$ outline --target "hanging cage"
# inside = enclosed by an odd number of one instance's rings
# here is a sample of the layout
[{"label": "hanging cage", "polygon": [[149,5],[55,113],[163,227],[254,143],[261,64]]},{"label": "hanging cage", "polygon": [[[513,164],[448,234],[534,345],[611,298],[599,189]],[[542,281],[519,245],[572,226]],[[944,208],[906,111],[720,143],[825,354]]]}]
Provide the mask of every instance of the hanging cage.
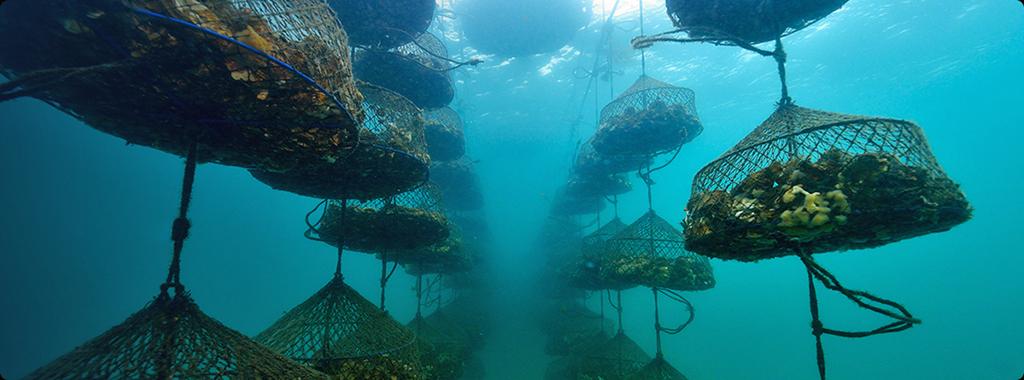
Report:
[{"label": "hanging cage", "polygon": [[421,108],[438,108],[447,106],[454,98],[454,89],[449,72],[448,54],[442,42],[429,33],[424,33],[411,42],[390,51],[368,50],[360,50],[354,55],[353,72],[357,78],[389,89],[403,95]]},{"label": "hanging cage", "polygon": [[619,173],[634,172],[645,166],[651,161],[651,156],[634,154],[630,155],[608,155],[597,151],[593,146],[594,136],[593,136],[580,144],[573,170],[577,175],[588,176],[610,175]]},{"label": "hanging cage", "polygon": [[390,262],[397,262],[416,274],[441,273],[453,273],[469,269],[472,264],[467,254],[463,249],[461,228],[457,225],[448,221],[447,226],[449,233],[445,239],[435,244],[412,250],[398,250],[390,253],[385,257],[378,254],[378,257]]},{"label": "hanging cage", "polygon": [[276,171],[345,158],[357,143],[356,126],[363,116],[352,75],[345,33],[326,4],[316,0],[286,0],[271,2],[251,0],[217,1],[104,0],[8,2],[0,16],[0,36],[5,36],[0,51],[0,73],[21,87],[14,95],[33,95],[98,130],[125,139],[128,143],[150,147],[184,157],[193,140],[197,142],[197,161]]},{"label": "hanging cage", "polygon": [[804,29],[842,7],[849,0],[667,0],[666,7],[669,16],[674,26],[683,30],[692,38],[704,38],[719,39],[721,44],[735,45],[737,43],[724,40],[737,39],[746,44],[756,44],[775,40]]},{"label": "hanging cage", "polygon": [[599,213],[607,207],[607,203],[604,197],[597,196],[591,197],[576,197],[568,195],[566,190],[566,186],[564,185],[557,190],[553,199],[552,198],[549,214],[556,216],[569,216],[591,214]]},{"label": "hanging cage", "polygon": [[688,380],[685,376],[664,359],[662,356],[658,355],[640,370],[625,378],[625,380]]},{"label": "hanging cage", "polygon": [[621,329],[614,337],[581,356],[579,363],[579,372],[581,378],[616,380],[622,380],[640,370],[652,360],[650,356],[645,353],[642,348],[624,333]]},{"label": "hanging cage", "polygon": [[565,189],[567,195],[575,197],[595,197],[621,195],[627,193],[634,188],[626,175],[606,174],[608,175],[592,175],[586,176],[574,175],[567,181]]},{"label": "hanging cage", "polygon": [[327,380],[328,376],[304,366],[274,352],[202,313],[186,292],[179,292],[172,296],[163,290],[157,298],[125,321],[23,378],[27,380],[74,379],[132,379],[155,378],[178,379],[306,379]]},{"label": "hanging cage", "polygon": [[459,379],[463,372],[464,363],[468,358],[469,351],[465,345],[448,336],[427,322],[422,315],[418,314],[406,326],[414,332],[417,338],[421,364],[425,379],[445,380],[450,379]]},{"label": "hanging cage", "polygon": [[464,156],[456,160],[444,162],[433,162],[430,171],[430,178],[440,186],[444,194],[445,206],[449,209],[455,211],[471,211],[483,208],[484,200],[478,177],[473,169],[474,163],[470,158]]},{"label": "hanging cage", "polygon": [[673,150],[693,140],[703,132],[703,126],[697,115],[694,99],[694,92],[689,89],[676,86],[642,75],[627,89],[602,109],[600,116],[600,124],[591,143],[594,150],[606,156],[651,156]]},{"label": "hanging cage", "polygon": [[425,141],[423,120],[420,110],[407,99],[391,90],[360,82],[358,88],[362,95],[366,118],[360,126],[360,143],[348,157],[331,162],[323,162],[316,165],[301,166],[285,172],[250,170],[254,178],[276,189],[321,199],[346,199],[369,200],[395,195],[419,187],[428,180],[430,159]]},{"label": "hanging cage", "polygon": [[254,337],[256,341],[283,355],[330,375],[332,379],[352,380],[361,379],[422,379],[418,350],[414,344],[415,335],[412,330],[402,325],[344,283],[342,276],[336,275],[330,282],[314,295],[287,313],[267,329]]},{"label": "hanging cage", "polygon": [[602,278],[608,281],[626,282],[649,287],[689,291],[705,290],[714,287],[715,283],[710,263],[706,257],[699,256],[684,249],[684,235],[651,210],[607,241],[600,262],[600,273]]},{"label": "hanging cage", "polygon": [[391,49],[410,42],[425,31],[429,27],[437,3],[432,0],[327,0],[331,7],[337,12],[338,18],[345,27],[352,45],[375,49]]},{"label": "hanging cage", "polygon": [[724,154],[701,169],[695,176],[684,225],[688,249],[706,256],[743,261],[752,261],[794,254],[799,248],[808,254],[876,247],[908,238],[947,230],[969,219],[972,211],[963,192],[943,171],[935,159],[920,126],[909,121],[826,112],[784,104],[749,135]]},{"label": "hanging cage", "polygon": [[448,107],[424,111],[425,125],[425,136],[428,148],[432,159],[439,161],[449,161],[458,159],[466,154],[466,141],[462,121],[457,112]]},{"label": "hanging cage", "polygon": [[361,202],[330,200],[318,223],[309,223],[312,227],[305,233],[308,238],[357,252],[389,254],[398,250],[412,250],[435,244],[445,239],[449,235],[447,218],[444,214],[440,191],[434,183],[429,183],[409,192],[402,193],[392,197]]},{"label": "hanging cage", "polygon": [[570,284],[577,288],[596,291],[605,290],[624,290],[638,286],[633,283],[608,280],[601,276],[601,261],[608,241],[628,226],[618,218],[614,219],[595,231],[582,238],[580,253],[571,265],[568,273]]}]

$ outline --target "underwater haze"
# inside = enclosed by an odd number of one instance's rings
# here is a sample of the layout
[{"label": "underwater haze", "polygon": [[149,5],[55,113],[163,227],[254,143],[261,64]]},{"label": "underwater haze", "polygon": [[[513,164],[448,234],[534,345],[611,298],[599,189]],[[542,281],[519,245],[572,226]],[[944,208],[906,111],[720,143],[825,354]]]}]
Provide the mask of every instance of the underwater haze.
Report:
[{"label": "underwater haze", "polygon": [[[844,286],[898,301],[924,322],[906,331],[857,339],[823,336],[829,380],[894,379],[1019,379],[1024,372],[1024,244],[1020,208],[1024,175],[1024,4],[1015,0],[850,0],[842,9],[806,29],[784,38],[790,96],[798,106],[837,112],[912,120],[922,127],[940,164],[975,208],[973,219],[948,231],[905,240],[878,248],[814,255]],[[180,198],[183,159],[98,132],[37,99],[23,98],[0,103],[0,376],[16,380],[123,321],[156,296],[171,259],[170,231]],[[590,87],[578,68],[592,69],[603,23],[615,1],[595,0],[592,21],[559,50],[510,58],[482,54],[458,29],[458,12],[436,17],[431,29],[443,39],[454,59],[484,58],[484,64],[453,71],[457,98],[450,106],[464,118],[468,155],[475,160],[486,202],[484,213],[497,242],[491,259],[496,329],[481,354],[490,380],[540,379],[553,356],[544,355],[544,338],[533,319],[542,293],[537,284],[544,258],[535,246],[556,188],[566,181],[577,144],[596,130],[595,109],[603,106],[641,75],[641,53],[629,49],[629,39],[640,34],[637,1],[622,0],[615,12],[609,76]],[[203,164],[197,168],[190,217],[192,227],[182,255],[181,281],[204,313],[247,335],[254,336],[326,284],[334,272],[335,248],[303,238],[305,216],[320,201],[271,189],[240,168]],[[818,378],[808,302],[807,274],[799,259],[793,256],[749,263],[711,259],[717,284],[714,289],[686,294],[696,309],[696,320],[678,335],[662,336],[666,360],[692,380],[785,380]],[[646,75],[694,90],[704,130],[668,167],[653,174],[653,209],[674,226],[683,220],[694,173],[738,142],[772,113],[780,93],[775,61],[735,47],[659,43],[646,50]],[[624,330],[653,357],[655,344],[652,293],[643,287],[623,291]],[[847,330],[871,329],[889,322],[818,286],[821,318],[826,327]],[[346,252],[342,268],[348,284],[375,303],[380,297],[380,264],[371,254]],[[399,270],[387,285],[387,309],[401,323],[415,315],[414,278]],[[628,224],[648,211],[643,181],[630,174],[635,190],[619,198],[618,215]],[[644,30],[648,35],[673,29],[661,1],[644,1]],[[660,306],[663,325],[681,324],[688,315],[683,305],[665,302]],[[593,311],[601,308],[595,296],[585,301]],[[443,8],[457,7],[457,1],[440,0]],[[613,210],[609,206],[600,220],[611,221]]]}]

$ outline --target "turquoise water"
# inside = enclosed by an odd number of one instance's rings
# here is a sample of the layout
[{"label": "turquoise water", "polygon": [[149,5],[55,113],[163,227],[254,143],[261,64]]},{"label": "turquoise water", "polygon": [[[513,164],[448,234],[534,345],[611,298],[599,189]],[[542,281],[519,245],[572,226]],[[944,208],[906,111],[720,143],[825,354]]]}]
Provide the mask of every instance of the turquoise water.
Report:
[{"label": "turquoise water", "polygon": [[[786,40],[790,94],[798,105],[828,111],[909,119],[922,126],[940,163],[975,206],[974,219],[951,230],[869,250],[822,254],[816,258],[849,288],[865,290],[902,303],[925,322],[905,332],[861,339],[824,337],[830,379],[1017,379],[1024,371],[1024,302],[1020,199],[1024,161],[1020,157],[1024,126],[1024,6],[1013,0],[875,1],[851,0],[841,11]],[[97,132],[35,99],[0,102],[0,354],[0,375],[17,379],[124,320],[156,295],[170,258],[169,229],[177,210],[183,160]],[[573,77],[573,68],[590,65],[600,25],[592,24],[559,52],[509,60],[489,56],[481,66],[456,72],[458,97],[454,105],[465,121],[469,155],[478,161],[489,223],[497,239],[494,307],[500,308],[499,327],[482,353],[490,379],[538,379],[552,358],[543,354],[544,339],[531,320],[532,273],[542,260],[532,243],[546,217],[549,197],[565,179],[576,141],[594,131],[594,97],[582,98],[586,81]],[[205,313],[248,335],[254,335],[328,282],[334,267],[334,248],[302,238],[304,216],[318,201],[269,189],[238,168],[202,164],[198,169],[190,218],[193,226],[183,257],[182,280]],[[816,379],[805,273],[796,257],[746,264],[714,260],[716,288],[689,295],[698,317],[682,334],[664,338],[666,359],[691,379]],[[779,95],[774,61],[729,46],[657,44],[647,52],[647,75],[694,90],[705,131],[670,167],[655,173],[654,208],[669,222],[682,221],[693,173],[737,142],[771,113]],[[635,7],[626,10],[613,37],[622,74],[596,87],[600,107],[640,75],[639,54],[627,50],[629,37],[637,35]],[[624,291],[626,332],[653,355],[652,302],[649,290]],[[886,323],[833,294],[819,290],[823,323],[838,329],[863,329]],[[344,261],[346,281],[371,300],[379,296],[379,264],[370,254],[348,253]],[[388,286],[388,308],[398,321],[409,321],[415,312],[412,276],[395,274]],[[628,224],[646,211],[646,193],[635,191],[620,198],[619,213]],[[650,33],[670,29],[662,4],[645,2],[645,29]],[[463,59],[477,54],[458,34],[445,27],[449,52]],[[669,303],[661,308],[665,325],[684,318],[682,306]]]}]

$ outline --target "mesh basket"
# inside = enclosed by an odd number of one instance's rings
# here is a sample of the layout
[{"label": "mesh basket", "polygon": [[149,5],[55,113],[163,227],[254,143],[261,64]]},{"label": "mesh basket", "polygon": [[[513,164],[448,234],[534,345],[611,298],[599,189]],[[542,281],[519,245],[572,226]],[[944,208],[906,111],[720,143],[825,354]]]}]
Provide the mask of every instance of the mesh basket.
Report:
[{"label": "mesh basket", "polygon": [[579,150],[573,170],[576,174],[584,176],[597,176],[636,171],[648,164],[652,159],[646,155],[612,155],[604,154],[595,150],[593,143],[596,137],[593,136],[580,145]]},{"label": "mesh basket", "polygon": [[430,178],[440,186],[444,194],[445,206],[449,209],[455,211],[471,211],[483,208],[484,200],[478,177],[473,169],[474,161],[464,156],[454,161],[432,163],[430,171]]},{"label": "mesh basket", "polygon": [[564,185],[557,190],[554,198],[552,201],[549,213],[556,216],[567,216],[599,213],[608,206],[604,198],[599,196],[589,197],[576,197],[568,195],[566,189],[567,187]]},{"label": "mesh basket", "polygon": [[700,170],[695,177],[684,223],[688,249],[706,256],[744,261],[753,261],[793,254],[798,247],[808,254],[851,249],[871,248],[908,238],[946,230],[969,219],[973,211],[962,191],[943,171],[934,158],[921,128],[910,121],[842,114],[784,105],[736,146]]},{"label": "mesh basket", "polygon": [[749,44],[755,44],[775,40],[803,29],[842,7],[849,0],[667,0],[666,7],[674,26],[686,30],[691,37],[696,38],[706,37],[715,38],[737,38]]},{"label": "mesh basket", "polygon": [[406,325],[416,334],[417,340],[421,341],[419,345],[420,349],[420,359],[425,379],[459,379],[463,371],[464,363],[467,358],[468,351],[466,346],[449,337],[436,328],[430,325],[421,315],[417,314],[415,318]]},{"label": "mesh basket", "polygon": [[582,355],[579,364],[581,378],[601,379],[614,380],[621,380],[641,369],[651,361],[651,357],[644,352],[633,340],[620,330],[614,337],[601,345]]},{"label": "mesh basket", "polygon": [[0,74],[33,84],[34,95],[98,130],[123,138],[129,143],[151,147],[183,157],[194,139],[197,143],[197,161],[277,171],[346,157],[357,143],[356,123],[362,119],[359,96],[352,80],[345,34],[325,3],[313,0],[258,1],[254,0],[166,1],[125,1],[132,9],[114,0],[43,0],[7,4],[0,16]]},{"label": "mesh basket", "polygon": [[253,339],[282,354],[331,375],[333,379],[353,380],[358,379],[422,379],[419,359],[419,354],[414,344],[415,335],[411,330],[396,321],[344,283],[339,274],[314,295],[290,311]]},{"label": "mesh basket", "polygon": [[414,268],[415,274],[440,273],[450,273],[468,269],[471,264],[469,257],[463,249],[462,242],[462,232],[460,227],[449,221],[447,227],[449,234],[445,239],[435,244],[413,250],[401,250],[388,253],[387,257],[377,256],[390,262],[396,262],[408,268]]},{"label": "mesh basket", "polygon": [[402,46],[392,51],[361,50],[356,53],[353,65],[353,72],[357,78],[392,90],[404,96],[421,108],[439,108],[447,106],[454,99],[454,89],[448,70],[448,62],[436,57],[449,57],[441,41],[429,33],[424,33],[413,42]]},{"label": "mesh basket", "polygon": [[448,237],[448,222],[443,210],[440,190],[429,181],[425,186],[392,197],[362,202],[348,201],[343,207],[340,201],[330,201],[316,226],[307,231],[307,237],[336,246],[342,241],[343,248],[354,251],[369,253],[390,253],[400,250],[412,250],[438,243]]},{"label": "mesh basket", "polygon": [[307,368],[262,346],[204,314],[185,292],[172,297],[163,291],[155,300],[120,324],[24,377],[31,380],[54,379],[142,379],[155,378],[178,379],[328,379],[326,375]]},{"label": "mesh basket", "polygon": [[599,334],[603,331],[614,329],[614,322],[590,310],[576,300],[570,300],[566,302],[557,302],[541,315],[540,326],[541,331],[549,337],[544,351],[551,355],[569,355],[572,351],[571,347],[577,347],[580,343],[592,341],[592,337]]},{"label": "mesh basket", "polygon": [[[453,311],[458,315],[461,315],[460,311],[451,309],[450,305],[437,310],[426,317],[426,321],[444,335],[454,340],[464,347],[469,347],[472,349],[478,349],[483,343],[477,344],[479,338],[479,332],[482,331],[481,325],[460,323],[452,319],[444,310]],[[474,333],[469,333],[471,329]],[[468,319],[474,321],[477,319]],[[478,339],[475,342],[474,338]]]},{"label": "mesh basket", "polygon": [[687,380],[687,378],[683,375],[663,358],[662,356],[656,356],[653,360],[638,371],[626,378],[626,380]]},{"label": "mesh basket", "polygon": [[597,197],[618,195],[627,193],[633,189],[632,185],[627,176],[623,175],[608,175],[582,176],[576,175],[568,180],[565,190],[567,195],[575,197]]},{"label": "mesh basket", "polygon": [[352,45],[378,49],[390,49],[409,42],[426,30],[430,24],[436,4],[434,0],[328,0],[329,4],[337,13],[340,20],[349,36]]},{"label": "mesh basket", "polygon": [[608,156],[649,156],[673,150],[694,139],[702,133],[704,127],[698,117],[694,101],[695,96],[692,90],[662,82],[644,75],[638,78],[633,85],[602,109],[600,117],[600,125],[595,134],[591,144],[596,151]]},{"label": "mesh basket", "polygon": [[600,276],[601,269],[600,265],[601,259],[608,241],[628,226],[618,218],[616,218],[582,239],[580,254],[568,271],[570,284],[575,287],[590,290],[625,290],[636,286],[636,284],[608,280]]},{"label": "mesh basket", "polygon": [[600,262],[600,275],[604,280],[631,283],[656,288],[663,288],[686,291],[706,290],[714,287],[715,283],[711,266],[707,258],[688,252],[684,248],[684,235],[651,210],[636,221],[607,241]]},{"label": "mesh basket", "polygon": [[424,111],[424,118],[426,119],[425,132],[426,141],[432,158],[439,161],[449,161],[458,159],[466,153],[466,142],[461,119],[455,111],[447,107]]},{"label": "mesh basket", "polygon": [[428,179],[430,157],[427,152],[421,111],[407,99],[389,90],[360,82],[359,89],[364,97],[363,106],[366,112],[366,118],[360,129],[360,143],[350,155],[343,160],[311,166],[301,166],[285,172],[276,172],[249,170],[253,177],[276,189],[321,199],[349,199],[370,200],[395,195],[420,186]]}]

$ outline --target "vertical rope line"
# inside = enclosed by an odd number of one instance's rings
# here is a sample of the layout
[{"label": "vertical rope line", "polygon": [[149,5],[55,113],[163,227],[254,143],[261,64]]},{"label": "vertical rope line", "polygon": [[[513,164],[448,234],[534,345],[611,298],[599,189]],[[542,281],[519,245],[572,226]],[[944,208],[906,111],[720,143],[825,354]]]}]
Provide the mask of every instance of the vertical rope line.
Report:
[{"label": "vertical rope line", "polygon": [[614,195],[613,198],[614,200],[613,205],[614,215],[616,219],[619,217],[618,212],[618,202],[617,195]]},{"label": "vertical rope line", "polygon": [[792,103],[792,101],[788,94],[788,90],[786,78],[785,63],[787,58],[780,38],[776,38],[775,45],[775,50],[773,56],[777,62],[779,74],[781,82],[781,94],[780,105],[787,105]]},{"label": "vertical rope line", "polygon": [[808,279],[809,287],[810,309],[812,320],[812,333],[815,337],[816,341],[816,347],[817,363],[821,380],[825,380],[826,376],[825,369],[825,362],[823,349],[821,340],[821,336],[823,333],[823,326],[820,320],[815,287],[814,282],[814,277],[812,269],[808,265]]},{"label": "vertical rope line", "polygon": [[603,321],[605,320],[604,296],[604,292],[599,290],[600,305],[601,327],[601,331],[603,334],[604,330],[604,325]]},{"label": "vertical rope line", "polygon": [[416,288],[417,300],[417,307],[416,316],[417,318],[421,316],[422,296],[422,279],[423,267],[422,262],[418,264],[420,269],[417,278]]},{"label": "vertical rope line", "polygon": [[654,314],[655,320],[656,342],[656,357],[662,357],[662,350],[661,335],[662,329],[660,323],[658,297],[658,288],[652,288],[654,295]]},{"label": "vertical rope line", "polygon": [[617,310],[618,314],[618,320],[619,332],[623,331],[622,317],[623,307],[621,299],[621,291],[617,289],[617,300],[618,306]]},{"label": "vertical rope line", "polygon": [[[643,4],[643,0],[639,0],[639,13],[640,31],[640,35],[644,35],[644,27]],[[646,76],[645,52],[645,49],[641,49],[641,56],[642,76]]]},{"label": "vertical rope line", "polygon": [[[341,276],[341,263],[345,237],[344,230],[344,226],[347,209],[347,199],[342,198],[340,222],[342,226],[340,230],[341,232],[337,238],[338,252],[338,257],[336,267],[336,271],[335,276]],[[326,214],[326,207],[325,212]]]},{"label": "vertical rope line", "polygon": [[190,223],[187,217],[187,213],[190,203],[197,163],[197,139],[193,137],[187,154],[184,174],[183,179],[180,205],[178,217],[173,221],[172,226],[173,254],[168,276],[165,282],[177,288],[175,289],[181,291],[180,278],[180,258],[183,247],[184,240],[188,237]]},{"label": "vertical rope line", "polygon": [[382,249],[381,257],[382,267],[380,285],[381,283],[381,298],[380,309],[383,310],[385,309],[385,292],[386,288],[387,266],[387,249]]}]

